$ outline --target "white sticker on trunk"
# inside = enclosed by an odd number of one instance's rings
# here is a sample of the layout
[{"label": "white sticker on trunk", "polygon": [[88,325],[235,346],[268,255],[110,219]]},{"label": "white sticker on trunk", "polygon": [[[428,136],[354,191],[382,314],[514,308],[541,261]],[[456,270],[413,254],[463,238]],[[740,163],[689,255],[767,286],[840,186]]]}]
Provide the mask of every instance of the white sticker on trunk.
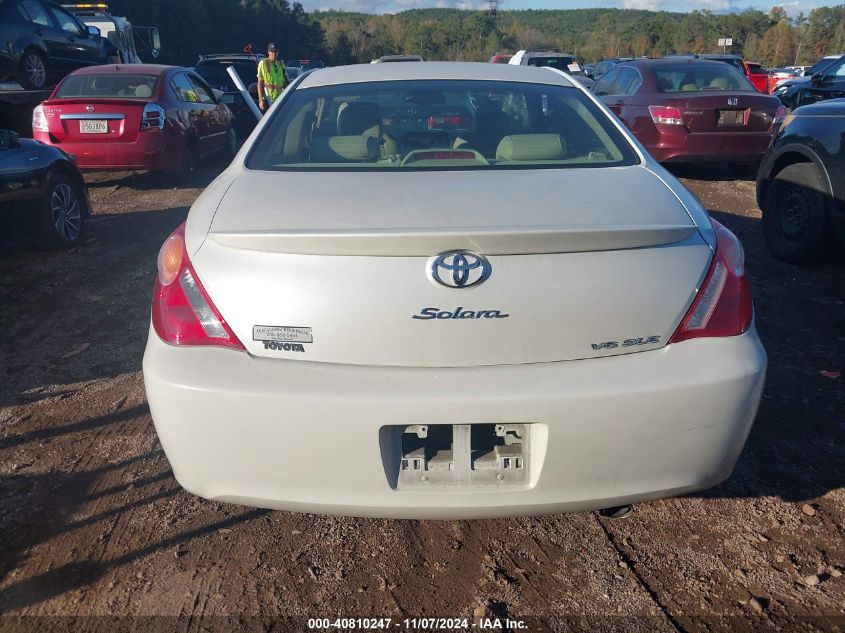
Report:
[{"label": "white sticker on trunk", "polygon": [[305,343],[313,343],[312,329],[308,327],[278,326],[255,325],[253,328],[253,340],[258,341],[288,342]]}]

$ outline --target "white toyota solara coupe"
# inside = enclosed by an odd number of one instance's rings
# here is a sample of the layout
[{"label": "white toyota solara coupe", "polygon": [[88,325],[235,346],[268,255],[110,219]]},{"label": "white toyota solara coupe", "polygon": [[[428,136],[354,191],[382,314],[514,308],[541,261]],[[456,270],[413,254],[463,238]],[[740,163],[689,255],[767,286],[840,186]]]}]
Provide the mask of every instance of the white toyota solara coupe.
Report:
[{"label": "white toyota solara coupe", "polygon": [[729,477],[753,423],[764,383],[767,358],[756,333],[742,247],[734,235],[711,219],[696,198],[653,160],[603,105],[578,84],[554,69],[470,63],[368,64],[324,69],[298,79],[271,108],[233,162],[199,197],[183,224],[162,245],[143,369],[149,404],[161,442],[181,486],[202,497],[271,508],[376,517],[463,518],[551,513],[606,508],[704,489]]}]

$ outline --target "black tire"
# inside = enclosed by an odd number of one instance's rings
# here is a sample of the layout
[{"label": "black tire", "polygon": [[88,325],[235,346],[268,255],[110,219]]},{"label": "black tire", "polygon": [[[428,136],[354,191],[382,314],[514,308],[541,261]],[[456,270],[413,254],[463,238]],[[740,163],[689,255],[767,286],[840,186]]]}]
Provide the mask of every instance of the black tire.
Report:
[{"label": "black tire", "polygon": [[793,264],[801,265],[818,262],[826,256],[832,235],[829,221],[828,198],[823,180],[817,168],[811,163],[799,163],[788,166],[779,172],[767,189],[762,206],[762,222],[765,241],[770,251],[778,258]]},{"label": "black tire", "polygon": [[18,81],[26,90],[41,90],[47,87],[48,84],[47,79],[48,65],[46,57],[36,49],[27,49],[22,56],[20,64],[20,68],[18,76]]},{"label": "black tire", "polygon": [[35,243],[38,248],[47,249],[67,249],[79,243],[82,237],[84,228],[84,218],[87,214],[87,199],[79,182],[65,173],[56,171],[49,174],[45,185],[46,195],[39,206],[36,219]]}]

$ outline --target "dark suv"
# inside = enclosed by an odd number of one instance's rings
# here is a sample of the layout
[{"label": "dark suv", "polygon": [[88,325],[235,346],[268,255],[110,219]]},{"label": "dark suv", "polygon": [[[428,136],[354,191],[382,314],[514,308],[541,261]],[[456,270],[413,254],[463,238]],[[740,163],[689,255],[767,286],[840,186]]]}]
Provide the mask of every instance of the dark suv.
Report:
[{"label": "dark suv", "polygon": [[101,64],[120,59],[116,47],[99,34],[99,29],[87,26],[69,12],[58,5],[44,0],[0,0],[0,75],[15,79],[26,89],[34,90],[47,88],[70,72],[82,67]]},{"label": "dark suv", "polygon": [[798,265],[821,260],[836,240],[845,244],[845,99],[832,99],[798,108],[788,116],[761,163],[757,181],[757,199],[762,211],[762,225],[766,243],[776,257]]},{"label": "dark suv", "polygon": [[223,92],[225,96],[222,100],[227,104],[235,117],[234,125],[238,139],[246,139],[255,127],[257,120],[252,110],[236,87],[227,69],[232,65],[243,83],[253,101],[257,103],[257,70],[259,57],[253,55],[237,54],[218,54],[201,56],[194,69],[213,89]]}]

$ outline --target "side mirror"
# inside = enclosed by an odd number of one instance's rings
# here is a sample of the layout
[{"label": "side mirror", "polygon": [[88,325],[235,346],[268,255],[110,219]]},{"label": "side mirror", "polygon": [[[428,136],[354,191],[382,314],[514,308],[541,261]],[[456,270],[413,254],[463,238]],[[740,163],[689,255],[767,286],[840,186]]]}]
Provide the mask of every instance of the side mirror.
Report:
[{"label": "side mirror", "polygon": [[101,30],[96,26],[91,25],[87,25],[87,34],[91,37],[101,37]]},{"label": "side mirror", "polygon": [[19,135],[13,131],[7,130],[0,130],[0,150],[3,150],[15,148],[19,146]]}]

